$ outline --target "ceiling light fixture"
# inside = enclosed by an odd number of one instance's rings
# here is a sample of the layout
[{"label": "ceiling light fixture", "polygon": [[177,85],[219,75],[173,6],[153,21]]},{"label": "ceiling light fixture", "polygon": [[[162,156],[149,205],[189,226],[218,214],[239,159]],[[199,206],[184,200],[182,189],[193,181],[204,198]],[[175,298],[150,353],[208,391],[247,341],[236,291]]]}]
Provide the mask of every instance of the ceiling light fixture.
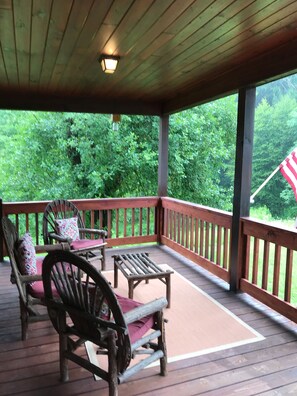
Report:
[{"label": "ceiling light fixture", "polygon": [[120,58],[116,56],[105,55],[101,55],[98,59],[99,63],[100,62],[102,69],[104,73],[110,74],[114,73],[116,69]]}]

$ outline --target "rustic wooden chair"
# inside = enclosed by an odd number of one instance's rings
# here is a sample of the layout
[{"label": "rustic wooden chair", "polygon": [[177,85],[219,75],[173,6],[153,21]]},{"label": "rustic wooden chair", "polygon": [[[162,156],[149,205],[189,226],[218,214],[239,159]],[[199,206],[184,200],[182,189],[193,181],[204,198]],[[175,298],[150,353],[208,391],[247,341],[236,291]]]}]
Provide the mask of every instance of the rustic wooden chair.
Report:
[{"label": "rustic wooden chair", "polygon": [[[44,295],[42,279],[42,264],[44,257],[35,257],[36,261],[36,274],[26,274],[22,261],[22,257],[19,248],[23,241],[19,236],[15,226],[8,217],[2,217],[2,226],[5,243],[11,266],[11,282],[17,286],[19,294],[21,329],[22,340],[27,340],[28,324],[30,323],[49,319],[43,300]],[[68,249],[68,244],[58,244],[47,246],[42,245],[33,247],[33,254],[40,252],[46,252],[55,249]],[[25,254],[29,257],[28,250]]]},{"label": "rustic wooden chair", "polygon": [[72,202],[61,199],[50,202],[45,209],[43,219],[43,235],[45,244],[50,244],[54,242],[68,242],[72,252],[83,256],[89,261],[95,260],[96,259],[101,261],[101,269],[105,270],[105,249],[107,233],[105,230],[102,230],[86,228],[83,220],[77,207]]},{"label": "rustic wooden chair", "polygon": [[[45,299],[51,321],[59,335],[60,355],[60,374],[63,382],[68,380],[68,360],[73,361],[109,383],[109,395],[118,395],[118,384],[125,381],[133,374],[155,361],[160,359],[160,369],[161,375],[166,375],[166,365],[167,361],[163,314],[163,308],[167,306],[167,300],[163,297],[146,304],[141,304],[127,298],[115,295],[110,285],[101,273],[85,259],[73,253],[64,251],[56,251],[48,254],[44,261],[43,268],[43,279],[45,294]],[[92,342],[98,349],[98,353],[106,356],[107,362],[106,367],[94,364],[76,350],[87,341]],[[140,353],[144,359],[131,366],[131,358]],[[59,299],[54,296],[53,287],[59,293]]]}]

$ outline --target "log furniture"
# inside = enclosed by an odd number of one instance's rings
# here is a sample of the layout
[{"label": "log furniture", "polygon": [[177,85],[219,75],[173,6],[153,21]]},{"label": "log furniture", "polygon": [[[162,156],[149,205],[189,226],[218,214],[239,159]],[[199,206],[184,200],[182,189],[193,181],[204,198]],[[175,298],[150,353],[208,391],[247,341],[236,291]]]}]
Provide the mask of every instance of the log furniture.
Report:
[{"label": "log furniture", "polygon": [[170,308],[171,300],[171,282],[170,275],[174,272],[170,270],[165,271],[149,258],[149,254],[146,252],[141,253],[136,253],[113,255],[114,261],[114,288],[118,288],[118,268],[124,276],[128,281],[128,297],[132,299],[134,290],[144,279],[147,284],[150,279],[158,279],[166,285],[166,298],[168,302],[167,308]]},{"label": "log furniture", "polygon": [[[43,219],[43,236],[45,244],[50,244],[54,242],[65,242],[69,243],[70,250],[74,253],[81,255],[89,261],[93,260],[101,260],[101,269],[105,270],[105,249],[107,233],[105,230],[101,230],[90,228],[86,228],[81,215],[77,207],[71,202],[63,199],[59,199],[48,203],[45,209]],[[75,220],[75,225],[70,223],[70,225],[64,224],[64,233],[61,232],[62,226],[61,222],[72,222]]]},{"label": "log furniture", "polygon": [[[42,280],[42,264],[44,257],[40,256],[36,258],[36,274],[27,274],[22,271],[22,267],[21,258],[18,252],[18,248],[20,245],[22,240],[19,236],[15,226],[8,217],[2,217],[2,227],[5,244],[9,256],[11,267],[11,283],[16,284],[19,294],[19,299],[21,326],[21,334],[22,340],[27,340],[28,327],[29,323],[45,320],[48,320],[48,316],[45,309],[43,300],[44,294]],[[39,245],[34,247],[36,253],[47,252],[58,249],[68,249],[68,244],[57,244],[55,245]]]},{"label": "log furniture", "polygon": [[[163,297],[146,304],[138,303],[128,298],[115,295],[110,285],[101,273],[85,259],[71,252],[58,251],[48,254],[44,261],[42,274],[45,293],[45,300],[52,323],[59,335],[60,371],[62,381],[68,381],[68,360],[73,361],[109,383],[109,396],[118,395],[118,385],[143,368],[155,361],[160,360],[160,375],[166,375],[167,359],[164,328],[163,309],[167,304],[167,300]],[[97,354],[105,355],[107,359],[106,367],[92,363],[76,350],[86,342],[90,341],[98,347]],[[140,354],[143,359],[133,365],[132,360],[136,354]],[[54,297],[57,291],[59,298]]]}]

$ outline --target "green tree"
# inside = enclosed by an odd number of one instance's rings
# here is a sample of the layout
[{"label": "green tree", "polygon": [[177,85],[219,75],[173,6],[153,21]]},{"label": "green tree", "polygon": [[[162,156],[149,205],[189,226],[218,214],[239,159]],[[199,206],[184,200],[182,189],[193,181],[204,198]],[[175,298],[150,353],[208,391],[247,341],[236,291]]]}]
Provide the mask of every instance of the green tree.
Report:
[{"label": "green tree", "polygon": [[[252,191],[256,190],[285,158],[297,144],[296,131],[296,107],[297,103],[296,99],[288,95],[284,95],[275,104],[270,105],[265,98],[257,107],[255,117],[255,130],[254,143],[253,166]],[[265,186],[258,194],[255,199],[254,207],[266,206],[271,212],[274,217],[283,217],[292,216],[292,212],[296,212],[296,204],[293,193],[290,188],[287,182],[283,177],[279,171]]]},{"label": "green tree", "polygon": [[171,118],[170,131],[169,164],[169,193],[174,197],[222,209],[228,210],[232,208],[233,181],[235,152],[237,96],[231,96],[226,98],[176,114]]}]

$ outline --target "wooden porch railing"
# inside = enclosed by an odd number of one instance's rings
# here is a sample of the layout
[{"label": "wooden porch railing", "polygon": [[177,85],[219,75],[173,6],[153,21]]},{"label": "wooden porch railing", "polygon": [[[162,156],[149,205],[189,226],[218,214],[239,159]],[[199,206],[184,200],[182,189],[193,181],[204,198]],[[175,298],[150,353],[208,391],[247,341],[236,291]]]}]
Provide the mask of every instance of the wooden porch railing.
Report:
[{"label": "wooden porch railing", "polygon": [[[108,246],[133,245],[147,243],[162,243],[196,263],[228,283],[230,282],[230,251],[232,214],[230,213],[167,197],[144,197],[140,198],[124,198],[77,200],[73,201],[81,211],[87,226],[94,228],[106,228],[108,232]],[[275,226],[249,218],[241,218],[241,226],[239,264],[241,270],[240,289],[297,323],[297,260],[296,256],[297,244],[297,231]],[[0,214],[9,216],[13,220],[21,234],[29,230],[35,239],[36,244],[43,244],[43,239],[41,234],[43,211],[48,201],[38,202],[0,203]],[[3,260],[3,241],[0,233],[0,255]]]},{"label": "wooden porch railing", "polygon": [[[158,197],[142,197],[140,198],[123,198],[76,200],[71,200],[81,212],[85,223],[87,227],[100,229],[105,228],[108,233],[108,247],[132,244],[136,244],[157,242],[160,238],[160,231],[158,227],[159,222],[160,200]],[[36,244],[43,244],[42,229],[42,225],[43,213],[48,201],[40,202],[25,202],[3,203],[1,205],[2,216],[9,216],[16,225],[20,236],[26,231],[30,232]],[[3,240],[1,246],[3,250]],[[3,259],[3,253],[1,259]]]},{"label": "wooden porch railing", "polygon": [[297,234],[296,230],[291,230],[248,218],[241,218],[242,232],[241,238],[242,246],[242,276],[240,282],[240,289],[297,323],[297,259],[296,255],[297,245]]},{"label": "wooden porch railing", "polygon": [[202,267],[229,283],[230,279],[229,265],[230,249],[230,233],[232,221],[232,216],[230,213],[183,201],[169,198],[162,198],[163,216],[164,222],[163,229],[163,233],[161,237],[161,242],[198,264]]}]

